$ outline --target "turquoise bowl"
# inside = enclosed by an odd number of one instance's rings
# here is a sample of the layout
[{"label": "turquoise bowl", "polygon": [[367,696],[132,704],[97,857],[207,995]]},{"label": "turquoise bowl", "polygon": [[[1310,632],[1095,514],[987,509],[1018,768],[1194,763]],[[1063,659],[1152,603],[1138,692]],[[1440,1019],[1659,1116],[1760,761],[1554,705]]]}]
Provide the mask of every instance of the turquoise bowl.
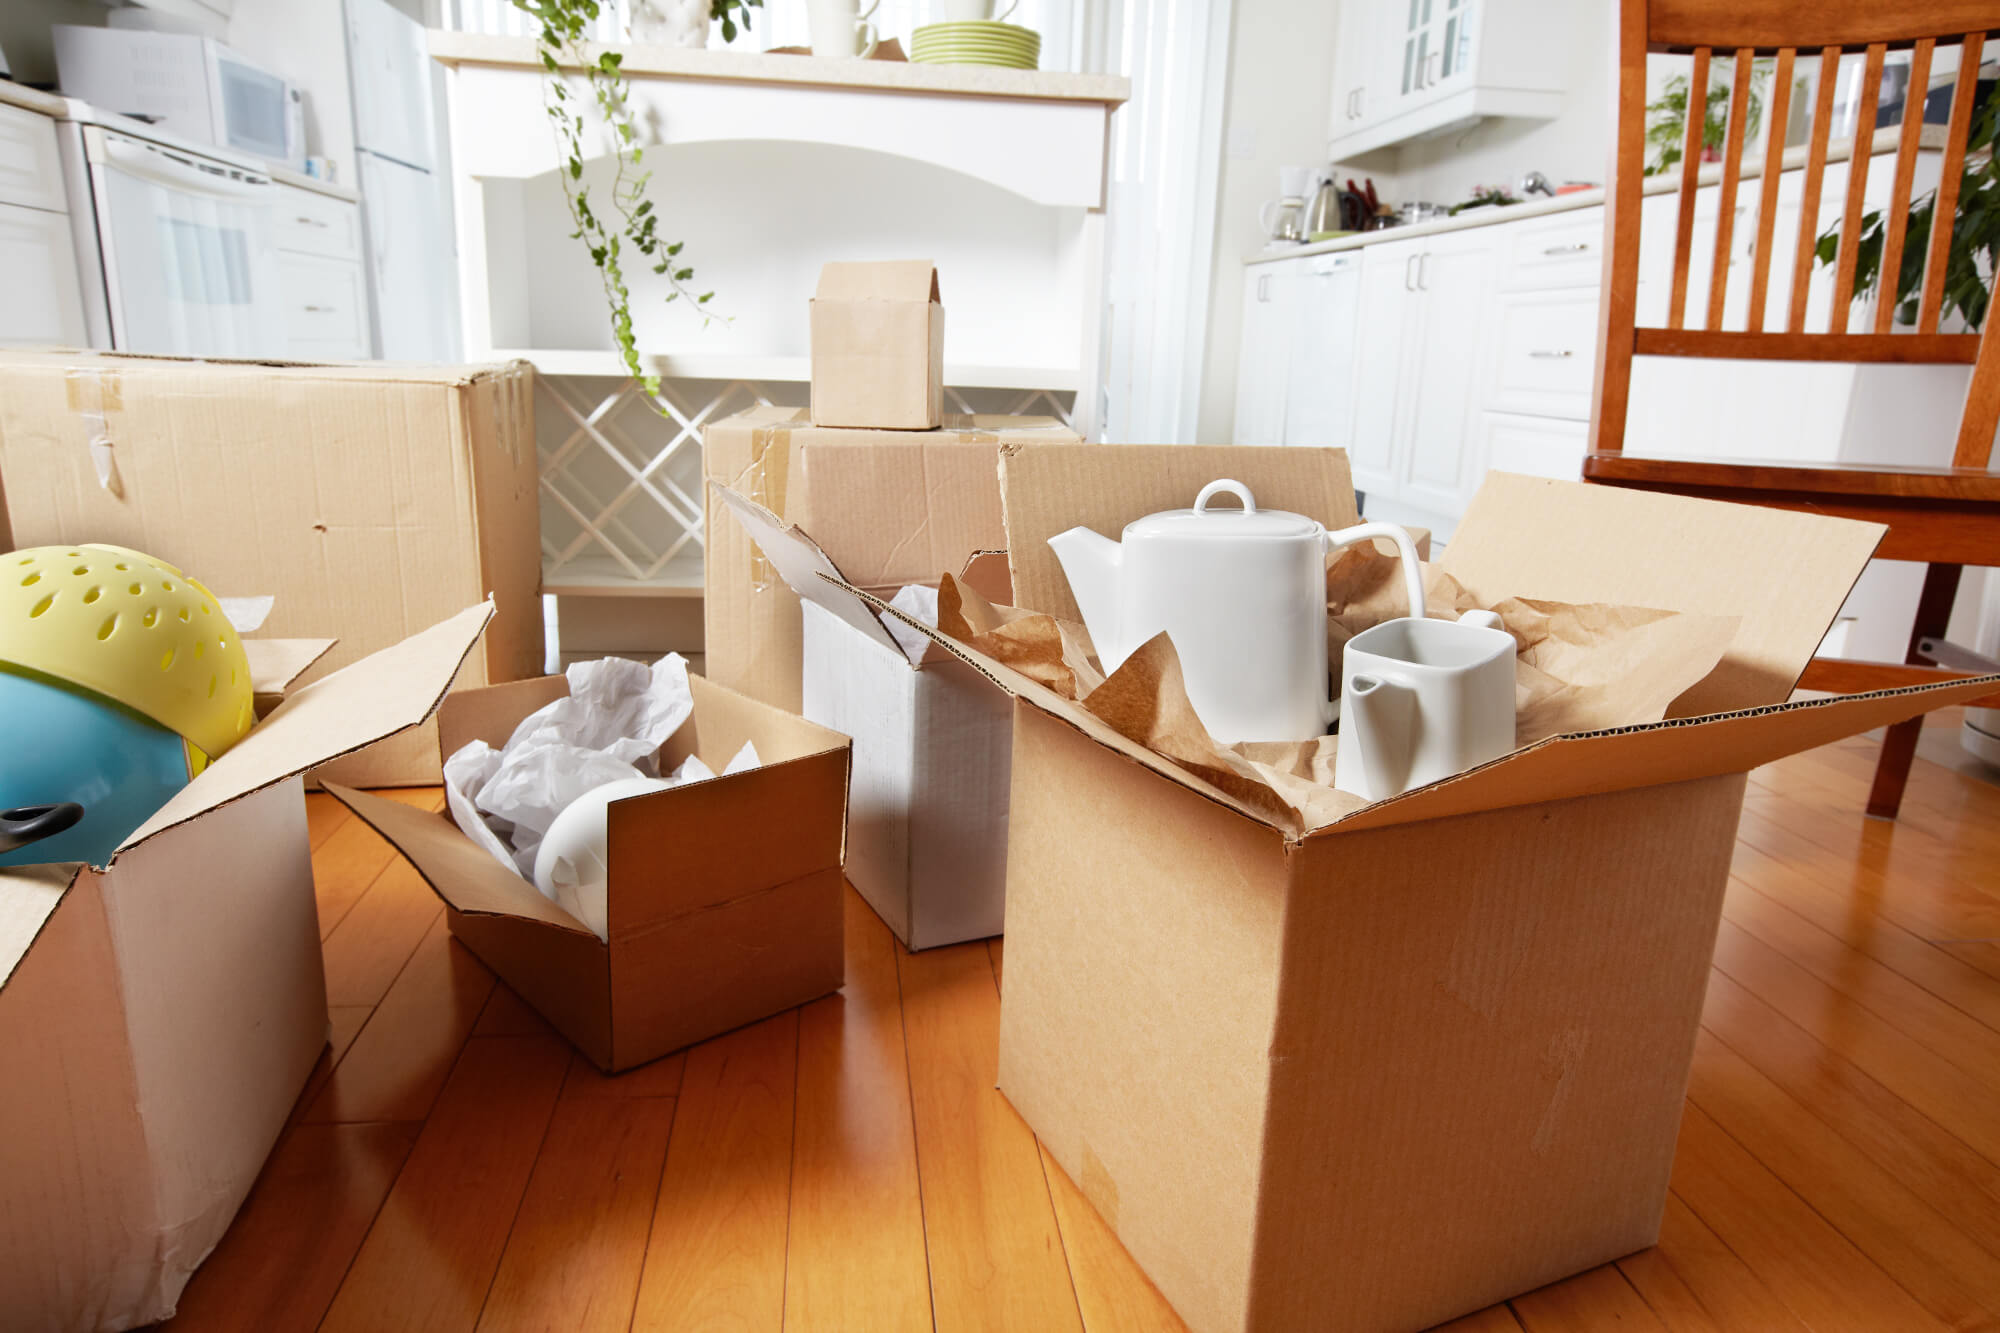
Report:
[{"label": "turquoise bowl", "polygon": [[88,692],[17,672],[0,670],[0,795],[0,810],[70,801],[84,806],[84,818],[67,830],[0,855],[0,867],[68,861],[104,866],[120,844],[190,780],[187,749],[180,736]]}]

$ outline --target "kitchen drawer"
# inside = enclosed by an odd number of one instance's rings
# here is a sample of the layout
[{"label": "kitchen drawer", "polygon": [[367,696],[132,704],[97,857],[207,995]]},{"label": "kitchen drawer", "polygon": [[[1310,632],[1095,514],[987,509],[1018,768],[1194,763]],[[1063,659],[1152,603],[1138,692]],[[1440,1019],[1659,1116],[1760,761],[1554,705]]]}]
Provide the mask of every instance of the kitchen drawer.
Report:
[{"label": "kitchen drawer", "polygon": [[0,345],[85,345],[87,334],[68,215],[41,209],[0,204],[0,303]]},{"label": "kitchen drawer", "polygon": [[365,288],[360,264],[291,254],[279,255],[280,292],[284,308],[284,323],[288,352],[301,358],[330,357],[337,359],[365,358],[368,354],[369,338]]},{"label": "kitchen drawer", "polygon": [[275,212],[276,244],[281,251],[359,261],[362,255],[359,209],[357,205],[302,189],[283,186]]},{"label": "kitchen drawer", "polygon": [[1494,410],[1587,421],[1590,415],[1597,330],[1598,300],[1595,290],[1513,294],[1499,299],[1495,323],[1493,375],[1483,406]]},{"label": "kitchen drawer", "polygon": [[10,204],[58,212],[68,211],[54,122],[48,117],[6,104],[0,104],[0,204]]},{"label": "kitchen drawer", "polygon": [[1503,292],[1562,288],[1595,287],[1602,281],[1604,210],[1600,205],[1550,217],[1506,226],[1509,234],[1500,285]]},{"label": "kitchen drawer", "polygon": [[1585,422],[1484,411],[1480,418],[1480,456],[1486,469],[1573,481],[1581,480],[1581,462],[1588,448],[1589,424]]}]

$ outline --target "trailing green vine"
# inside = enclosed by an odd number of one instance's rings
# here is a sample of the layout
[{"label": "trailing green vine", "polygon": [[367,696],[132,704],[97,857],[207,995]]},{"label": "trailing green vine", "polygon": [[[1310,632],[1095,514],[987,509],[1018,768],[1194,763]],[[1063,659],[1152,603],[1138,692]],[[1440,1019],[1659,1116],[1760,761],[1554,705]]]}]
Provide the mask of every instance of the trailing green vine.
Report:
[{"label": "trailing green vine", "polygon": [[[1995,160],[1996,132],[2000,132],[2000,86],[1985,97],[1969,129],[1947,257],[1940,316],[1961,315],[1970,330],[1981,328],[1992,297],[1980,265],[1988,276],[2000,270],[2000,166]],[[1910,206],[1896,284],[1894,322],[1908,326],[1917,323],[1926,260],[1936,213],[1935,189]],[[1861,296],[1874,289],[1879,278],[1886,230],[1883,210],[1865,213],[1856,251],[1855,295]],[[1838,257],[1839,227],[1838,223],[1817,238],[1815,257],[1821,265],[1832,265]]]},{"label": "trailing green vine", "polygon": [[[603,10],[603,0],[511,0],[538,23],[537,51],[547,76],[544,83],[544,110],[559,139],[560,176],[575,240],[583,242],[600,276],[618,354],[630,374],[641,383],[658,411],[659,377],[643,370],[636,344],[624,263],[633,256],[668,282],[667,303],[684,297],[707,325],[715,317],[707,308],[715,293],[693,291],[694,267],[679,261],[684,242],[662,240],[653,202],[645,196],[652,173],[642,167],[643,153],[628,103],[621,54],[607,50],[593,59],[586,49],[586,35]],[[594,201],[584,181],[586,113],[591,107],[615,136],[614,169],[608,206]],[[759,0],[712,0],[712,13],[723,17],[725,36],[735,35],[730,10],[741,10],[745,29],[750,21],[745,5]],[[564,70],[582,71],[587,92],[578,90]]]}]

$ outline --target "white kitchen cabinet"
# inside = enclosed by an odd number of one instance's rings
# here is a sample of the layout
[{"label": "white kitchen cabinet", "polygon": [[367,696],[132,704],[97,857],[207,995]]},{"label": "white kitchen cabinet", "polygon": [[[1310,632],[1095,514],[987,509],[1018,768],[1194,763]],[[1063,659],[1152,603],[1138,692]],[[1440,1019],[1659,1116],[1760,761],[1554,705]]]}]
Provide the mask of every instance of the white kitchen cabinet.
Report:
[{"label": "white kitchen cabinet", "polygon": [[1500,294],[1495,303],[1490,354],[1491,378],[1484,395],[1485,406],[1498,410],[1581,421],[1589,420],[1592,401],[1599,303],[1597,287]]},{"label": "white kitchen cabinet", "polygon": [[1590,0],[1342,0],[1328,155],[1336,161],[1416,137],[1458,130],[1487,115],[1550,119],[1561,110],[1563,92],[1580,60],[1603,58],[1601,52],[1578,50],[1576,8]]},{"label": "white kitchen cabinet", "polygon": [[1352,442],[1362,254],[1351,251],[1298,259],[1294,287],[1297,305],[1284,400],[1283,443],[1293,446],[1350,448]]},{"label": "white kitchen cabinet", "polygon": [[1234,443],[1254,445],[1284,444],[1286,399],[1297,322],[1304,258],[1246,266],[1235,409]]},{"label": "white kitchen cabinet", "polygon": [[54,123],[49,117],[15,106],[0,104],[0,203],[40,209],[62,214],[67,208]]},{"label": "white kitchen cabinet", "polygon": [[1482,475],[1491,469],[1567,481],[1577,481],[1589,440],[1589,422],[1489,411],[1479,413],[1476,443]]},{"label": "white kitchen cabinet", "polygon": [[48,345],[83,346],[88,342],[69,221],[65,213],[0,203],[0,274],[5,274],[6,297],[0,299],[0,345]]},{"label": "white kitchen cabinet", "polygon": [[1416,380],[1415,367],[1409,363],[1405,346],[1414,316],[1415,269],[1424,247],[1420,240],[1371,244],[1363,250],[1354,381],[1354,408],[1350,462],[1356,488],[1370,497],[1394,492],[1399,483],[1399,402],[1403,401],[1402,379],[1405,374]]},{"label": "white kitchen cabinet", "polygon": [[274,228],[279,255],[277,268],[287,355],[302,360],[359,360],[373,356],[366,283],[362,266],[360,213],[356,203],[285,184],[281,187]]}]

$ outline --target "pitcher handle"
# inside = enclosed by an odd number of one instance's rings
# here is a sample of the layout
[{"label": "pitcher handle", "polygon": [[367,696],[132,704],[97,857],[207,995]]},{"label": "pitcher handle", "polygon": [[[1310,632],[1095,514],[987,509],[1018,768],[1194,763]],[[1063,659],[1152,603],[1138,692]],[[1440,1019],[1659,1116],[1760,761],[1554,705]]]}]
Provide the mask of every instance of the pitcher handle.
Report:
[{"label": "pitcher handle", "polygon": [[1328,550],[1339,549],[1367,539],[1387,538],[1395,543],[1401,563],[1410,618],[1425,618],[1426,608],[1421,570],[1412,539],[1402,526],[1372,521],[1326,534]]}]

